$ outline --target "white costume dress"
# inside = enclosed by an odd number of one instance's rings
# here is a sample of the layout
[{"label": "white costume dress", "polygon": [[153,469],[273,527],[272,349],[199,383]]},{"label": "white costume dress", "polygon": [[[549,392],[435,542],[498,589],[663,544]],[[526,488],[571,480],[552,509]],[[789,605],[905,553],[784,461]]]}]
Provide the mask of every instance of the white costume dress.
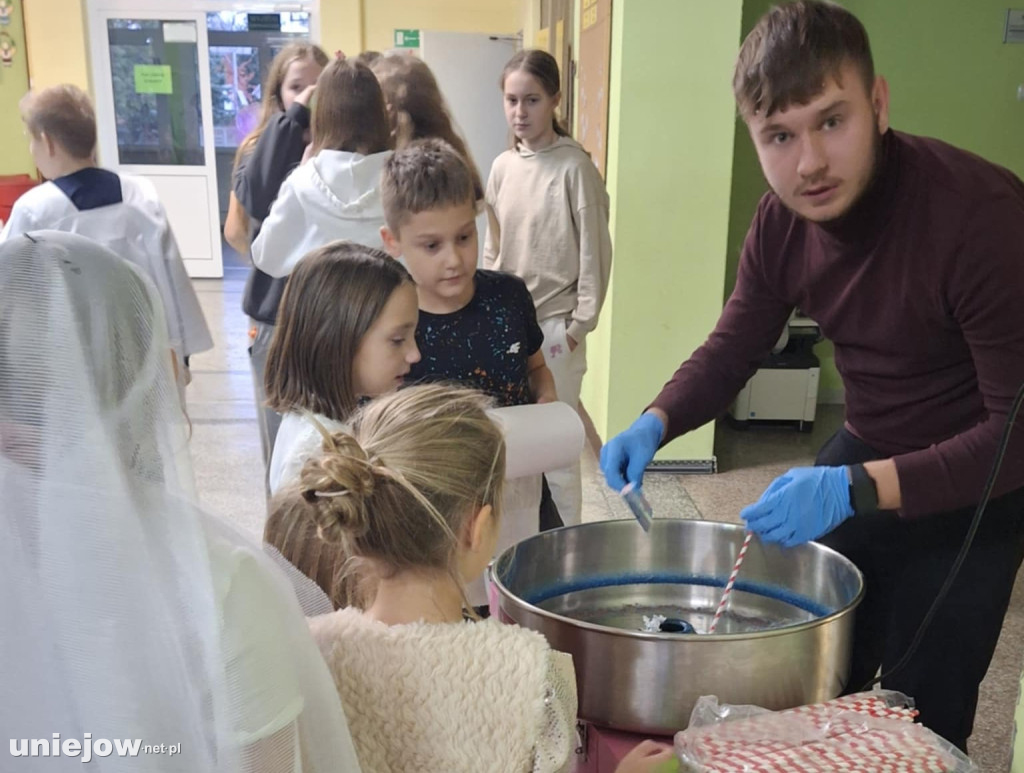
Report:
[{"label": "white costume dress", "polygon": [[162,205],[151,182],[141,177],[122,175],[98,168],[89,168],[33,188],[18,199],[0,236],[0,243],[27,232],[45,229],[76,233],[101,244],[141,269],[157,288],[164,309],[169,342],[181,361],[186,357],[211,349],[213,341]]},{"label": "white costume dress", "polygon": [[[0,243],[0,465],[0,723],[17,749],[21,740],[60,738],[62,754],[47,760],[46,770],[83,770],[85,741],[95,741],[94,767],[104,771],[256,773],[345,773],[359,770],[339,699],[309,633],[296,592],[312,611],[332,608],[323,594],[290,574],[230,524],[202,513],[196,504],[183,414],[175,390],[162,313],[154,286],[140,270],[86,238],[53,231],[36,231]],[[101,752],[99,742],[136,741],[164,751],[126,756]]]}]

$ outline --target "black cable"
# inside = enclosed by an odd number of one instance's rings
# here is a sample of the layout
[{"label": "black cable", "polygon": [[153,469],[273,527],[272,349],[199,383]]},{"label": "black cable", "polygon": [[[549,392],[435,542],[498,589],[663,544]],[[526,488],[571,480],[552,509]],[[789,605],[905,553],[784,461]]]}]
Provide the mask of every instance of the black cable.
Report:
[{"label": "black cable", "polygon": [[959,552],[949,571],[941,588],[924,618],[920,624],[910,645],[900,659],[892,668],[873,679],[863,686],[860,691],[868,691],[874,686],[891,677],[905,667],[918,648],[928,628],[955,581],[974,539],[988,503],[1005,455],[1015,420],[1024,399],[1024,383],[1017,392],[1008,414],[994,460],[970,525]]}]

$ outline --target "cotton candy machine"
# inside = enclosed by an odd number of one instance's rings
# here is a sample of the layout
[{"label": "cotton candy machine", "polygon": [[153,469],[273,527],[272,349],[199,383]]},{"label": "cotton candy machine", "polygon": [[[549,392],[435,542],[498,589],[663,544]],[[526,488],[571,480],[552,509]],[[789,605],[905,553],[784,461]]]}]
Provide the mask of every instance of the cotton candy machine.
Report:
[{"label": "cotton candy machine", "polygon": [[753,704],[774,710],[827,700],[840,694],[848,677],[854,610],[863,596],[863,577],[849,560],[828,548],[813,543],[787,550],[753,540],[726,612],[714,634],[706,634],[745,534],[741,526],[703,521],[657,519],[647,534],[632,520],[591,523],[538,534],[499,555],[491,570],[501,617],[545,634],[553,648],[572,654],[577,674],[580,718],[597,725],[651,735],[667,735],[686,727],[694,702],[702,695],[717,695],[722,703]]}]

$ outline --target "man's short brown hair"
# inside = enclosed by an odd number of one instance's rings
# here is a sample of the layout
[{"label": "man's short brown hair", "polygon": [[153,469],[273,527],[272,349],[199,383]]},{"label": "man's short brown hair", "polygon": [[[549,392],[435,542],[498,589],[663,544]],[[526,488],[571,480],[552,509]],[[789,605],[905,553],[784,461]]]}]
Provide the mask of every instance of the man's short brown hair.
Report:
[{"label": "man's short brown hair", "polygon": [[37,138],[44,134],[76,159],[90,159],[95,152],[97,137],[95,112],[89,96],[76,86],[66,84],[48,88],[38,92],[30,92],[20,101],[21,116],[30,133]]},{"label": "man's short brown hair", "polygon": [[412,215],[425,211],[469,204],[475,207],[476,195],[472,173],[466,161],[450,144],[438,139],[424,139],[412,143],[392,155],[385,165],[382,177],[381,194],[385,218],[389,229],[397,235],[401,225]]},{"label": "man's short brown hair", "polygon": [[833,3],[820,0],[799,0],[774,7],[763,16],[744,41],[738,56],[733,82],[734,93],[741,116],[746,120],[757,114],[768,116],[793,104],[806,104],[822,92],[829,77],[839,81],[841,68],[848,63],[858,68],[869,93],[874,83],[874,69],[867,32],[862,24],[852,13]]}]

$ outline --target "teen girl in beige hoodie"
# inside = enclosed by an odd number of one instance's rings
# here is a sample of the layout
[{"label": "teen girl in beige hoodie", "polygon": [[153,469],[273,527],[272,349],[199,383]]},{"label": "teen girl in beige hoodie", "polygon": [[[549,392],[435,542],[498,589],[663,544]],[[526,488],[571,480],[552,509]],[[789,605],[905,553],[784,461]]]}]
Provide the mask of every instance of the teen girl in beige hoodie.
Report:
[{"label": "teen girl in beige hoodie", "polygon": [[[585,150],[560,126],[554,114],[560,100],[558,64],[545,51],[529,50],[518,53],[505,67],[502,82],[506,118],[514,136],[514,147],[500,156],[493,164],[485,195],[489,226],[484,253],[484,267],[509,272],[524,279],[533,297],[544,338],[543,350],[559,399],[577,408],[586,364],[585,336],[596,326],[610,276],[612,249],[608,226],[609,199],[602,178]],[[546,475],[564,524],[580,523],[581,497],[580,470],[579,465]]]}]

